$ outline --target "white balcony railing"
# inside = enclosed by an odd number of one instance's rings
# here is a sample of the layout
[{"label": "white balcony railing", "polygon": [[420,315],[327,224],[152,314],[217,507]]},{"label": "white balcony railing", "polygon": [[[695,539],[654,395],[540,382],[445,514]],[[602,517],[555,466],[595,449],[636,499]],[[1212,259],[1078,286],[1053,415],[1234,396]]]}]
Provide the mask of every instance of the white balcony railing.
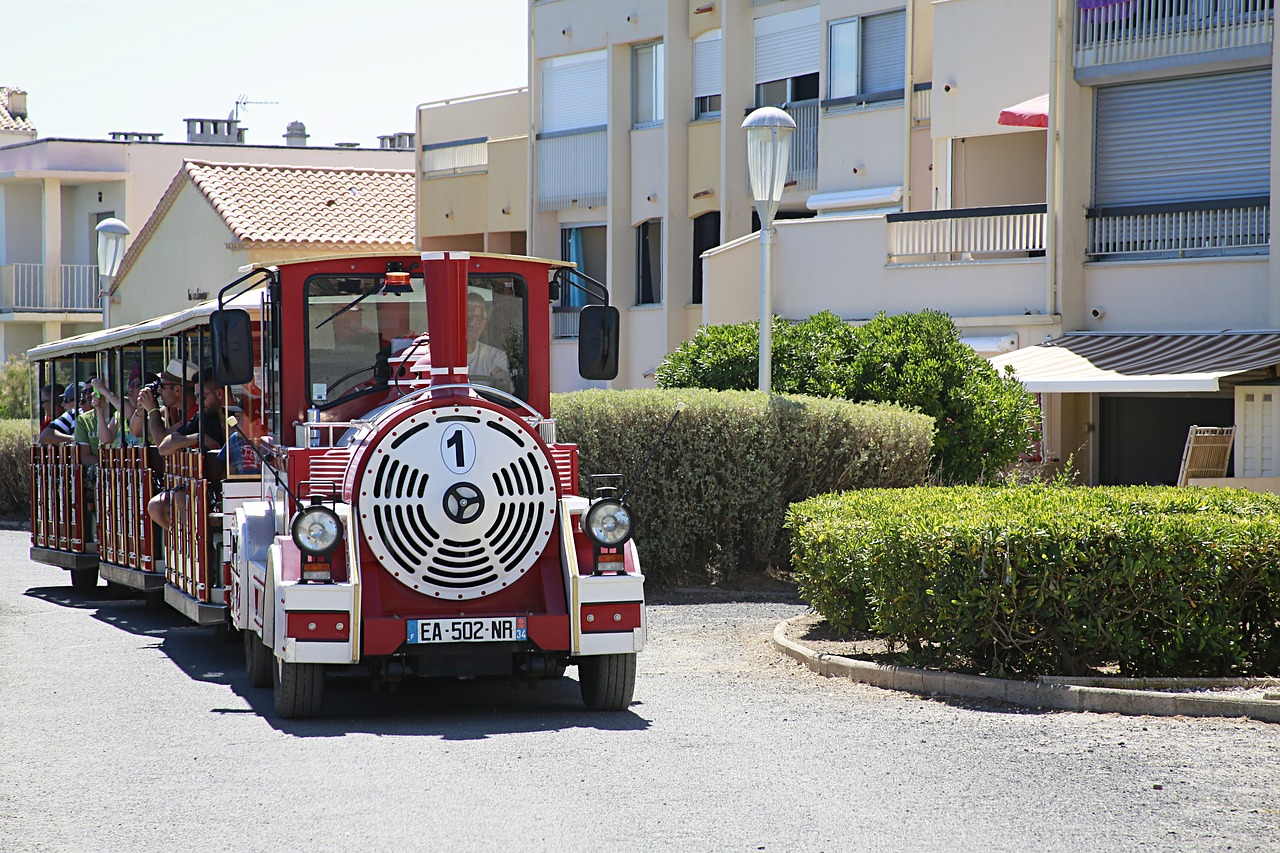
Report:
[{"label": "white balcony railing", "polygon": [[1252,255],[1267,253],[1270,239],[1270,222],[1269,197],[1089,210],[1089,256],[1095,260],[1116,259],[1146,259],[1220,256],[1241,254]]},{"label": "white balcony railing", "polygon": [[997,207],[906,212],[887,215],[888,259],[890,263],[977,261],[1043,256],[1046,243],[1046,205],[1037,204]]},{"label": "white balcony railing", "polygon": [[931,106],[932,82],[916,83],[911,97],[912,119],[913,125],[922,125],[931,122]]},{"label": "white balcony railing", "polygon": [[1208,51],[1268,44],[1273,40],[1273,0],[1116,0],[1077,0],[1074,59],[1077,68],[1185,55]]},{"label": "white balcony railing", "polygon": [[101,309],[97,265],[51,265],[31,263],[18,263],[0,267],[0,310],[10,311],[57,312],[78,312],[99,313]]},{"label": "white balcony railing", "polygon": [[537,198],[539,210],[545,211],[604,206],[607,202],[608,160],[606,128],[602,126],[585,129],[541,134],[537,137]]},{"label": "white balcony railing", "polygon": [[[781,109],[788,113],[796,123],[796,129],[792,135],[789,155],[787,191],[812,192],[817,189],[818,177],[818,128],[820,104],[816,100],[799,105],[781,105]],[[744,185],[748,196],[751,192],[749,172]]]},{"label": "white balcony railing", "polygon": [[437,177],[466,174],[477,174],[487,171],[488,163],[488,139],[479,138],[453,142],[423,145],[421,160],[422,177]]}]

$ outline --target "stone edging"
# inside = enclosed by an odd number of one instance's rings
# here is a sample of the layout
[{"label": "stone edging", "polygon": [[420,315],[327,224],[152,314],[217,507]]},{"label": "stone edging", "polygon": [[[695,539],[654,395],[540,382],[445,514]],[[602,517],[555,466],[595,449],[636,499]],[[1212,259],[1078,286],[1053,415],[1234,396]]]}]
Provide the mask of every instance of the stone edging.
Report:
[{"label": "stone edging", "polygon": [[792,620],[785,620],[775,627],[771,643],[776,649],[824,677],[844,677],[873,686],[924,695],[995,700],[1028,707],[1134,715],[1243,717],[1280,724],[1280,701],[1215,698],[1175,693],[1029,682],[884,665],[816,652],[786,637],[786,628]]}]

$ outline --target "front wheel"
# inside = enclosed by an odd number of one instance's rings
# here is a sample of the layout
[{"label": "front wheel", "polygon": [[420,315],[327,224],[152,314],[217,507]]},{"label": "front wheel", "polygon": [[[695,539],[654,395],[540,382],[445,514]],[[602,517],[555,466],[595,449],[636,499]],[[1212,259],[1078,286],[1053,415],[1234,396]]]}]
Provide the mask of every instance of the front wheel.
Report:
[{"label": "front wheel", "polygon": [[628,653],[583,657],[578,662],[578,673],[582,698],[587,708],[596,711],[620,711],[628,708],[633,698],[637,667],[636,653]]},{"label": "front wheel", "polygon": [[323,704],[325,671],[323,664],[305,663],[289,663],[274,657],[274,703],[277,714],[286,719],[303,719],[316,717],[321,714]]},{"label": "front wheel", "polygon": [[99,577],[97,568],[91,568],[87,569],[70,569],[72,589],[78,592],[89,592],[97,588]]}]

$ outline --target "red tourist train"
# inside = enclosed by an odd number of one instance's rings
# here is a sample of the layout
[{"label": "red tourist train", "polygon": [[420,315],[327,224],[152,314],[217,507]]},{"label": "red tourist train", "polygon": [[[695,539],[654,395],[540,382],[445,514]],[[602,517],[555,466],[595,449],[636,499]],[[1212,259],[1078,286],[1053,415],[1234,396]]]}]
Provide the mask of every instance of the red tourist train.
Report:
[{"label": "red tourist train", "polygon": [[[633,513],[618,497],[617,478],[596,478],[595,495],[581,496],[576,445],[558,443],[550,406],[550,303],[572,265],[533,258],[459,252],[428,252],[418,256],[370,255],[301,260],[250,269],[209,303],[150,321],[46,344],[31,350],[43,405],[40,441],[32,448],[32,559],[68,569],[74,588],[96,587],[99,578],[141,591],[150,605],[168,604],[195,622],[242,634],[248,676],[256,687],[274,686],[275,709],[289,719],[321,714],[327,670],[361,666],[374,677],[558,677],[575,664],[585,705],[599,710],[624,710],[633,698],[637,654],[646,642],[644,581],[632,536]],[[592,304],[580,314],[579,368],[586,379],[610,379],[617,373],[617,309]]]}]

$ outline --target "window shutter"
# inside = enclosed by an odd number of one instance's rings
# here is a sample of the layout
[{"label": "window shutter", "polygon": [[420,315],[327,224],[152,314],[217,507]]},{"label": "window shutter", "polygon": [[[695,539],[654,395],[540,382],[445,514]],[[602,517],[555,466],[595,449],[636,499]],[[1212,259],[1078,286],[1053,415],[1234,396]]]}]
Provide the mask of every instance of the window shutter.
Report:
[{"label": "window shutter", "polygon": [[1268,195],[1270,191],[1271,68],[1235,73],[1121,85],[1099,89],[1096,99],[1094,189],[1094,207],[1190,201]]},{"label": "window shutter", "polygon": [[722,94],[722,45],[721,32],[717,30],[699,37],[694,43],[693,60],[693,94],[694,98]]},{"label": "window shutter", "polygon": [[605,51],[594,51],[588,54],[544,60],[542,68],[541,132],[545,133],[607,125],[607,71]]},{"label": "window shutter", "polygon": [[819,5],[754,20],[754,80],[756,84],[795,77],[818,72],[820,63],[821,26]]},{"label": "window shutter", "polygon": [[634,48],[634,85],[633,124],[642,124],[654,122],[654,68],[655,56],[654,45],[645,45]]},{"label": "window shutter", "polygon": [[862,18],[862,46],[860,95],[904,89],[906,54],[906,11],[896,11]]}]

